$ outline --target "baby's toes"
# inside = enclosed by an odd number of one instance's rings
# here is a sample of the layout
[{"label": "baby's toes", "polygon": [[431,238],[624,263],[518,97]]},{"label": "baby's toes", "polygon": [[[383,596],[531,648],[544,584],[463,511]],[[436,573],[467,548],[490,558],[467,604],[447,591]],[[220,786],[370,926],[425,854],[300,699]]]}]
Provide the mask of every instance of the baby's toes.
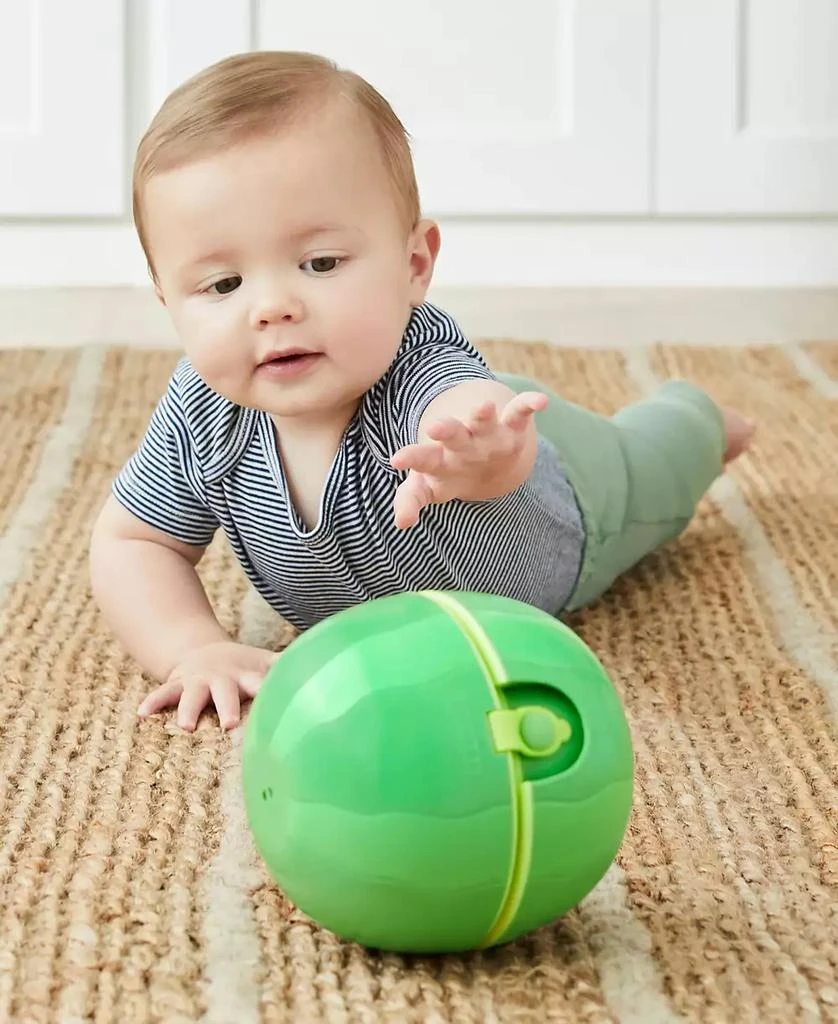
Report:
[{"label": "baby's toes", "polygon": [[729,407],[723,407],[722,412],[724,424],[726,445],[723,460],[726,463],[735,459],[748,449],[756,428],[756,423],[744,416],[736,410]]}]

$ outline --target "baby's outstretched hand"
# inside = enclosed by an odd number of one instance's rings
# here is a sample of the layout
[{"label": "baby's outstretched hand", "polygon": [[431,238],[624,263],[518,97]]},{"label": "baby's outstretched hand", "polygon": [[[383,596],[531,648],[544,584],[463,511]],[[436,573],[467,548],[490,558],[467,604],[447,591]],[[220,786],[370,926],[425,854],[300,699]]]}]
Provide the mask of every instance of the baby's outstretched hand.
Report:
[{"label": "baby's outstretched hand", "polygon": [[229,642],[216,642],[196,648],[187,653],[170,673],[167,681],[149,694],[138,708],[138,715],[143,718],[177,704],[177,725],[188,731],[193,731],[204,708],[212,702],[217,710],[220,724],[226,729],[235,727],[240,721],[241,697],[252,698],[258,690],[268,670],[281,654],[260,648]]},{"label": "baby's outstretched hand", "polygon": [[395,525],[400,529],[416,525],[422,507],[455,499],[482,500],[500,496],[499,483],[511,476],[522,455],[528,425],[533,414],[547,407],[548,399],[544,393],[532,391],[519,394],[510,400],[499,414],[495,403],[489,399],[462,420],[452,417],[441,419],[428,426],[426,432],[429,440],[405,446],[392,455],[391,464],[398,470],[409,470],[408,475],[397,489],[394,500]]}]

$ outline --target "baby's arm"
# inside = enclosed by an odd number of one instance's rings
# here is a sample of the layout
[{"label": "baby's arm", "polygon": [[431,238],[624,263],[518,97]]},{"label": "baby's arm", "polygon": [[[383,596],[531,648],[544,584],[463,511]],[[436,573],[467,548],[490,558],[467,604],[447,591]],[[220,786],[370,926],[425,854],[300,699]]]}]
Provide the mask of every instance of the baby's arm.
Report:
[{"label": "baby's arm", "polygon": [[163,683],[184,654],[195,646],[216,642],[229,642],[230,638],[216,619],[195,568],[206,548],[186,544],[144,523],[128,511],[111,495],[107,500],[94,526],[90,546],[90,570],[93,593],[108,623],[125,647],[144,669]]},{"label": "baby's arm", "polygon": [[410,472],[397,491],[394,504],[396,525],[403,528],[415,525],[422,507],[455,499],[478,501],[500,497],[516,489],[529,477],[535,462],[538,440],[533,414],[547,406],[547,396],[538,392],[528,392],[518,395],[505,385],[495,380],[475,379],[455,384],[430,401],[420,420],[417,443],[402,448],[390,459],[395,468]]},{"label": "baby's arm", "polygon": [[218,623],[195,568],[206,547],[186,544],[152,527],[130,513],[111,494],[95,524],[90,545],[90,567],[92,590],[105,618],[128,651],[161,684],[146,697],[137,712],[143,717],[178,704],[177,723],[184,729],[193,730],[204,707],[214,701],[221,724],[228,729],[240,722],[240,696],[254,697],[277,653],[234,642]]}]

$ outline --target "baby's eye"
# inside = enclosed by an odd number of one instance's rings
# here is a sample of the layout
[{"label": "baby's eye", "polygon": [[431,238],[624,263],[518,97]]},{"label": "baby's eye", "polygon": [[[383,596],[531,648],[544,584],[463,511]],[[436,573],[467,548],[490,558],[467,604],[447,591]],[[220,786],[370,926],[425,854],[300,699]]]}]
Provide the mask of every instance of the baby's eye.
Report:
[{"label": "baby's eye", "polygon": [[242,278],[238,275],[233,275],[215,282],[208,287],[207,291],[214,294],[225,295],[234,291],[242,284]]},{"label": "baby's eye", "polygon": [[302,269],[309,269],[316,274],[326,274],[336,269],[338,265],[342,262],[342,258],[331,256],[322,256],[305,261],[302,265]]}]

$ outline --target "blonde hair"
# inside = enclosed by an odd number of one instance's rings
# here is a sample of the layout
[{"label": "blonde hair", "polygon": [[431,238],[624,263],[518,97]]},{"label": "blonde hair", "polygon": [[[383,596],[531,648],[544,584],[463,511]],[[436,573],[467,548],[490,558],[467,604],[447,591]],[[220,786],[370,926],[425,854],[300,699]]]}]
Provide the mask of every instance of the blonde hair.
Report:
[{"label": "blonde hair", "polygon": [[420,219],[420,206],[408,134],[386,99],[363,78],[325,58],[305,52],[257,51],[230,56],[208,67],[177,87],[164,101],[138,145],[133,172],[133,216],[139,239],[153,274],[153,265],[143,218],[143,188],[153,175],[174,169],[228,147],[295,122],[329,100],[344,96],[356,107],[372,128],[406,228],[411,230]]}]

